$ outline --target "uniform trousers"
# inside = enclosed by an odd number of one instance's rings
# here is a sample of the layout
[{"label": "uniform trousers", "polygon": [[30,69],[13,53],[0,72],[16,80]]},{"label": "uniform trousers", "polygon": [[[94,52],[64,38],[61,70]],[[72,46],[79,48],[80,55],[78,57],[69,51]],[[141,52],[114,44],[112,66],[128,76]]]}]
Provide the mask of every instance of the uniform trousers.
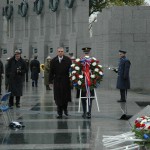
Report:
[{"label": "uniform trousers", "polygon": [[127,97],[127,89],[120,89],[120,93],[121,99],[122,101],[126,101]]}]

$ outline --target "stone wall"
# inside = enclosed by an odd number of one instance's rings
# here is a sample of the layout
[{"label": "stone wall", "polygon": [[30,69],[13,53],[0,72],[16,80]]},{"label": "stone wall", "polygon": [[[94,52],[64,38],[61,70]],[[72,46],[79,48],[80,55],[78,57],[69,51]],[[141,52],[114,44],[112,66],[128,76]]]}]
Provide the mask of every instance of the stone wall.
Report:
[{"label": "stone wall", "polygon": [[[45,58],[49,55],[53,58],[56,54],[56,47],[63,46],[67,50],[69,47],[69,51],[65,54],[74,53],[74,57],[81,55],[81,48],[85,46],[89,46],[90,42],[89,34],[88,29],[88,5],[89,5],[88,1],[84,1],[80,0],[74,2],[73,8],[67,8],[65,5],[65,0],[60,0],[58,8],[56,12],[51,11],[49,7],[49,0],[44,0],[44,4],[42,12],[39,16],[33,11],[34,1],[36,0],[26,0],[29,5],[28,11],[26,17],[22,17],[18,12],[18,6],[23,1],[19,0],[8,0],[13,2],[13,7],[14,9],[13,14],[10,20],[7,20],[5,16],[0,15],[0,39],[1,57],[3,61],[8,57],[13,55],[15,49],[22,49],[22,56],[27,56],[27,58],[32,59],[33,55],[36,54],[38,55],[38,59],[43,63]],[[0,10],[7,5],[7,0],[0,2]],[[7,53],[3,52],[7,49]]]},{"label": "stone wall", "polygon": [[[118,66],[118,50],[121,49],[127,51],[127,56],[131,61],[131,69],[130,73],[131,79],[131,89],[143,89],[150,90],[150,66],[149,68],[150,60],[150,6],[130,7],[116,7],[105,9],[98,15],[97,22],[93,24],[93,31],[92,44],[93,54],[99,58],[104,67],[111,66]],[[116,80],[117,77],[115,73],[105,68],[104,69],[105,73],[104,80],[101,86],[108,88],[115,88]]]}]

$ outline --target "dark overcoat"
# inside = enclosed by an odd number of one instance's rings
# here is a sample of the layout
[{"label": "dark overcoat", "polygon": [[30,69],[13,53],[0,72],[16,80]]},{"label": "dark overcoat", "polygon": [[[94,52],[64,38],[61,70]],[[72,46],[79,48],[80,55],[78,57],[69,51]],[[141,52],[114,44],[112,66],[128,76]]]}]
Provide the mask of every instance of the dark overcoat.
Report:
[{"label": "dark overcoat", "polygon": [[[10,91],[12,96],[22,96],[23,86],[24,75],[27,70],[26,65],[23,59],[21,57],[18,61],[14,58],[16,57],[14,55],[8,62],[6,70],[6,75],[8,79],[8,82],[9,86],[8,91]],[[17,68],[19,68],[20,72],[18,74],[17,72]]]},{"label": "dark overcoat", "polygon": [[118,69],[118,73],[117,84],[117,88],[120,89],[130,89],[130,81],[129,72],[131,63],[130,62],[126,57],[121,57],[123,58],[120,58]]},{"label": "dark overcoat", "polygon": [[34,59],[35,60],[32,60],[30,64],[31,78],[33,80],[38,80],[39,75],[40,71],[40,62],[38,60]]},{"label": "dark overcoat", "polygon": [[63,56],[63,58],[60,64],[59,61],[58,56],[57,56],[51,60],[50,70],[49,81],[51,83],[53,83],[54,89],[54,98],[56,105],[62,106],[67,104],[70,100],[71,102],[71,87],[69,75],[69,70],[72,63],[70,58],[66,56]]}]

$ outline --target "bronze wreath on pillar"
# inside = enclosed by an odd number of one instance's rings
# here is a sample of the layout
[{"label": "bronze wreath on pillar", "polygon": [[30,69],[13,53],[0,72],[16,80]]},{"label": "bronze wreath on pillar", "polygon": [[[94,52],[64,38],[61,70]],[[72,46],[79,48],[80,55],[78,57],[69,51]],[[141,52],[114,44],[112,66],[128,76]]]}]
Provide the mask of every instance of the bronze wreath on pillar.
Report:
[{"label": "bronze wreath on pillar", "polygon": [[19,14],[23,17],[25,17],[27,15],[28,7],[28,3],[24,1],[23,2],[22,1],[20,5],[18,5],[18,14]]},{"label": "bronze wreath on pillar", "polygon": [[59,0],[49,0],[49,7],[53,12],[57,11],[57,9],[59,4]]},{"label": "bronze wreath on pillar", "polygon": [[33,9],[36,13],[37,15],[41,14],[43,8],[44,2],[43,0],[35,0],[34,4],[34,8]]},{"label": "bronze wreath on pillar", "polygon": [[75,0],[65,0],[65,6],[68,8],[72,8]]},{"label": "bronze wreath on pillar", "polygon": [[13,6],[10,4],[9,4],[4,7],[3,8],[3,16],[5,16],[8,20],[12,18],[11,17],[13,13]]}]

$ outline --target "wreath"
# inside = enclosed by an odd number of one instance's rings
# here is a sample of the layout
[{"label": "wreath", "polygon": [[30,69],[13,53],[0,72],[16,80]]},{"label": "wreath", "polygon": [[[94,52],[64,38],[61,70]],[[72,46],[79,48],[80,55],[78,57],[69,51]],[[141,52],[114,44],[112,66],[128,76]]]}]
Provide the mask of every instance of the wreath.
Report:
[{"label": "wreath", "polygon": [[20,5],[18,5],[18,13],[23,17],[25,17],[27,15],[28,7],[28,3],[24,1],[23,2],[22,1]]},{"label": "wreath", "polygon": [[37,15],[41,14],[43,7],[44,3],[43,0],[35,0],[34,4],[34,8],[33,9],[36,13]]},{"label": "wreath", "polygon": [[101,82],[103,77],[103,72],[102,67],[103,66],[99,65],[99,61],[94,57],[90,58],[89,56],[85,56],[84,58],[77,58],[73,63],[71,66],[70,73],[70,79],[73,86],[75,86],[75,88],[85,90],[87,91],[87,87],[88,88],[91,90],[98,87],[100,83]]},{"label": "wreath", "polygon": [[8,4],[5,8],[4,6],[3,12],[4,10],[3,14],[8,20],[12,18],[11,17],[13,13],[13,6],[10,4]]},{"label": "wreath", "polygon": [[59,0],[49,0],[49,7],[53,12],[57,11],[57,9],[59,4]]},{"label": "wreath", "polygon": [[68,8],[72,8],[75,0],[65,0],[65,6]]}]

